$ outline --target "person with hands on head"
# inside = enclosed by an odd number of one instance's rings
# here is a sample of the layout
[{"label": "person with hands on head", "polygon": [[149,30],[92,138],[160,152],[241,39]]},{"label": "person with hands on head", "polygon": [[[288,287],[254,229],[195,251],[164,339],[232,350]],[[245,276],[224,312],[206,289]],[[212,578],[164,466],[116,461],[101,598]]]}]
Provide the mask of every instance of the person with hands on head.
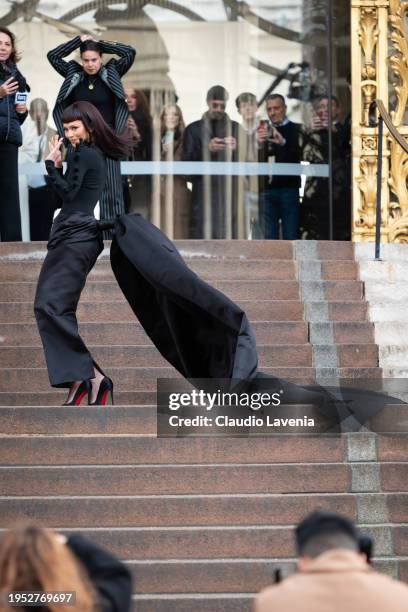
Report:
[{"label": "person with hands on head", "polygon": [[1,196],[0,213],[0,237],[2,241],[20,241],[22,237],[21,232],[21,222],[18,181],[18,149],[22,143],[21,125],[28,115],[26,103],[16,101],[16,94],[30,91],[25,79],[16,66],[19,59],[16,47],[15,36],[8,28],[0,26],[0,165],[1,169],[0,178],[0,192]]},{"label": "person with hands on head", "polygon": [[[97,41],[90,35],[78,36],[48,52],[47,57],[52,66],[65,79],[58,94],[53,113],[54,120],[59,134],[63,137],[62,114],[64,109],[75,102],[82,101],[90,102],[98,109],[104,120],[117,134],[121,134],[125,129],[129,113],[121,78],[132,66],[136,53],[133,47],[120,43],[101,40]],[[100,204],[100,220],[113,218],[118,215],[123,214],[125,210],[120,163],[112,159],[107,159],[107,178],[105,187],[101,195]],[[79,48],[81,58],[81,64],[74,60],[67,62],[64,58]],[[120,57],[110,59],[105,65],[103,61],[103,53],[108,53]],[[110,234],[106,232],[104,238],[109,238]]]}]

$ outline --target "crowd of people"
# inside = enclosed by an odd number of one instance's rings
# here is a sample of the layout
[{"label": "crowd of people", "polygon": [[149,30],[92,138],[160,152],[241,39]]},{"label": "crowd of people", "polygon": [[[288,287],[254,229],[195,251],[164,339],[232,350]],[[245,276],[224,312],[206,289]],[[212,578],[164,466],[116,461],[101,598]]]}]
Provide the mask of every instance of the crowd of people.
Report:
[{"label": "crowd of people", "polygon": [[[147,92],[128,86],[124,88],[121,80],[135,60],[135,50],[128,45],[95,40],[89,35],[77,36],[50,51],[47,57],[52,66],[63,78],[52,113],[56,130],[48,125],[50,110],[45,99],[35,98],[28,104],[17,100],[16,93],[28,92],[30,88],[16,66],[19,59],[14,35],[6,28],[0,27],[0,188],[5,197],[0,212],[0,234],[2,240],[22,240],[19,193],[23,208],[29,211],[30,240],[47,240],[54,214],[61,204],[51,190],[47,176],[18,176],[17,154],[20,162],[39,162],[46,158],[50,139],[56,132],[63,136],[61,116],[64,109],[75,101],[88,101],[96,106],[107,124],[119,134],[126,132],[132,142],[132,152],[127,161],[146,162],[156,160],[186,162],[186,174],[164,174],[155,189],[152,173],[121,176],[120,160],[109,160],[105,186],[99,203],[101,219],[108,219],[127,212],[138,212],[151,220],[153,198],[159,199],[160,227],[173,238],[228,238],[245,237],[273,239],[329,239],[329,178],[310,176],[302,186],[299,163],[325,164],[329,163],[329,143],[332,147],[333,203],[333,239],[350,239],[351,214],[350,173],[350,121],[340,122],[340,104],[334,96],[331,101],[331,135],[329,139],[329,97],[321,96],[312,101],[314,114],[307,127],[288,118],[285,97],[272,92],[266,99],[266,117],[260,119],[256,94],[244,91],[235,99],[236,109],[241,118],[239,123],[231,119],[227,111],[229,94],[223,86],[217,84],[208,90],[206,98],[207,109],[201,118],[186,126],[181,108],[176,102],[165,105],[160,114],[160,134],[156,135]],[[237,172],[232,163],[225,174],[212,170],[189,174],[191,166],[188,162],[234,162],[296,164],[287,171],[271,165],[270,174]],[[78,49],[81,61],[63,59]],[[104,65],[103,53],[115,56]]]},{"label": "crowd of people", "polygon": [[[0,612],[34,610],[45,612],[68,612],[73,609],[82,612],[127,612],[131,611],[132,577],[126,565],[105,549],[79,534],[64,535],[33,525],[28,525],[5,532],[0,539]],[[295,529],[294,546],[297,552],[297,570],[282,581],[281,569],[275,570],[275,584],[268,586],[254,598],[253,612],[329,612],[359,612],[362,608],[374,612],[405,612],[408,604],[408,586],[374,570],[372,566],[373,541],[369,536],[363,535],[348,517],[321,510],[308,515]],[[43,594],[45,598],[54,596],[54,600],[37,606],[17,604],[22,592]],[[61,595],[75,597],[75,603],[67,603],[60,600]]]}]

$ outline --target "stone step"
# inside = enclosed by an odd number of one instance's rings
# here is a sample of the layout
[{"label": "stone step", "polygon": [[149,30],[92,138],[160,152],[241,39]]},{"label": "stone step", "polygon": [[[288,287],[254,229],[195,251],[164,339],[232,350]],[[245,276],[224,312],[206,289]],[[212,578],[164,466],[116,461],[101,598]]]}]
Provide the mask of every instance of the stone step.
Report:
[{"label": "stone step", "polygon": [[[304,249],[305,241],[239,240],[175,240],[174,244],[184,257],[192,256],[197,257],[244,257],[258,259],[264,258],[269,259],[285,259],[290,260],[294,259],[294,250]],[[308,241],[307,249],[314,258],[316,253],[321,260],[345,260],[354,259],[354,244],[346,242],[324,241]],[[7,243],[3,241],[0,245],[0,257],[14,258],[29,257],[37,258],[44,255],[46,251],[46,242]],[[105,240],[105,249],[103,254],[107,256],[109,252],[110,242]],[[383,253],[387,253],[387,247],[393,247],[397,245],[382,245]],[[362,247],[370,245],[358,245],[359,253]],[[372,248],[368,255],[372,257]],[[405,244],[399,246],[405,248]]]},{"label": "stone step", "polygon": [[[253,300],[276,300],[299,299],[299,287],[296,281],[246,280],[241,282],[233,281],[216,281],[211,284],[234,300],[248,299]],[[81,297],[81,301],[101,302],[112,301],[124,303],[125,299],[116,281],[90,281],[86,285]],[[36,289],[36,282],[5,282],[0,284],[1,302],[28,302],[33,303]]]},{"label": "stone step", "polygon": [[372,431],[381,433],[383,432],[408,433],[408,408],[407,404],[396,405],[396,404],[392,406],[388,406],[382,410],[374,417],[370,420],[367,424]]},{"label": "stone step", "polygon": [[[54,406],[0,406],[0,431],[9,435],[82,435],[86,434],[115,435],[157,435],[156,405],[132,405],[122,406],[117,404],[113,407],[92,407],[84,404],[80,407]],[[375,416],[365,424],[371,432],[408,432],[408,404],[393,404],[391,398],[389,403]],[[325,418],[311,407],[291,405],[287,406],[274,407],[273,415],[278,418],[301,418],[306,414],[314,418],[316,423],[315,430],[325,431],[327,423]],[[217,429],[216,424],[210,432],[216,434],[238,433],[244,435],[280,435],[284,433],[297,433],[296,428],[271,430],[264,421],[264,425],[242,430],[230,428]],[[239,416],[244,417],[249,416],[244,410]],[[303,428],[299,433],[309,433]],[[175,427],[174,436],[180,431]]]},{"label": "stone step", "polygon": [[[335,493],[352,492],[351,468],[344,463],[336,464],[292,464],[267,465],[191,466],[127,466],[43,467],[0,467],[0,490],[4,496],[87,496],[106,496],[109,482],[109,496],[180,495],[247,494],[252,493],[263,495],[269,493]],[[176,516],[177,525],[184,524],[188,519],[181,513]],[[247,521],[256,521],[255,516],[249,511]],[[267,514],[262,514],[262,525],[267,519]],[[200,524],[200,520],[193,517],[193,524]],[[222,522],[228,524],[230,520],[223,517]],[[233,506],[234,500],[229,497],[229,503]]]},{"label": "stone step", "polygon": [[[258,345],[257,349],[260,368],[277,367],[313,367],[313,350],[320,365],[331,365],[330,361],[333,353],[333,345],[317,345],[313,347],[309,344],[283,344],[281,345]],[[114,367],[165,367],[168,363],[161,355],[154,346],[124,345],[97,346],[90,343],[88,348],[98,363],[109,364],[109,368]],[[22,346],[0,346],[0,368],[41,368],[45,366],[45,361],[42,347]],[[341,367],[378,367],[378,352],[376,344],[339,344],[337,348],[337,365]]]},{"label": "stone step", "polygon": [[[286,299],[285,295],[292,295],[296,288],[295,299],[299,298],[299,288],[294,281],[250,280],[246,278],[242,282],[230,281],[213,281],[212,285],[226,294],[232,299],[272,299]],[[123,301],[124,297],[116,281],[104,281],[98,280],[88,280],[81,298],[90,301]],[[36,289],[36,282],[23,281],[25,282],[0,282],[0,288],[1,302],[33,302]],[[323,286],[321,282],[317,288],[318,292]],[[304,288],[308,286],[307,282],[303,284]],[[314,281],[311,288],[315,288]]]},{"label": "stone step", "polygon": [[[111,367],[164,367],[169,364],[154,346],[127,345],[116,345],[98,346],[90,344],[89,349],[97,362],[107,364]],[[312,347],[308,344],[286,344],[281,346],[265,345],[258,345],[258,355],[260,367],[312,367]],[[22,346],[16,347],[0,346],[0,368],[42,368],[45,364],[43,349],[39,347]],[[341,345],[338,352],[339,356],[339,365],[349,366],[362,365],[372,366],[376,365],[376,345]]]},{"label": "stone step", "polygon": [[[90,344],[96,340],[102,345],[113,344],[125,344],[152,345],[151,341],[135,318],[135,323],[123,323],[115,322],[93,323],[89,322],[80,324],[80,333],[86,344]],[[372,323],[365,322],[310,323],[310,342],[317,344],[323,344],[333,341],[340,344],[351,344],[355,342],[361,344],[374,342],[374,327]],[[304,344],[308,342],[308,323],[299,321],[287,322],[267,322],[255,321],[253,326],[258,344]],[[0,323],[0,346],[39,346],[41,342],[36,323]],[[398,339],[398,329],[394,337]],[[408,341],[408,324],[406,331]]]},{"label": "stone step", "polygon": [[[370,344],[374,343],[374,327],[373,323],[367,322],[311,322],[309,325],[309,341],[313,344],[327,344],[331,343],[340,344],[351,344],[355,343],[362,344]],[[6,336],[2,332],[3,326],[0,325],[0,335]],[[7,343],[5,339],[5,344]]]},{"label": "stone step", "polygon": [[251,612],[253,609],[253,599],[257,593],[250,594],[246,593],[226,593],[214,594],[198,593],[189,595],[179,594],[174,595],[165,593],[158,595],[137,595],[133,596],[131,612],[190,612],[193,610],[201,612],[235,612],[238,610],[241,612]]},{"label": "stone step", "polygon": [[377,281],[381,283],[394,283],[399,282],[406,283],[408,276],[408,259],[405,261],[391,261],[393,260],[367,261],[363,260],[358,263],[359,267],[359,276],[361,280],[372,283],[372,281]]},{"label": "stone step", "polygon": [[[293,260],[293,243],[290,241],[271,241],[261,240],[257,241],[239,240],[175,240],[174,243],[184,257],[222,258],[226,257],[260,259],[260,258]],[[46,250],[46,242],[10,243],[2,243],[0,245],[0,256],[3,257],[21,259],[22,257],[29,258],[34,258],[44,257]],[[105,249],[102,256],[109,256],[110,241],[105,241]]]},{"label": "stone step", "polygon": [[[33,392],[0,392],[0,406],[18,406],[22,407],[29,406],[54,406],[52,407],[60,406],[64,403],[67,393],[66,389],[57,389],[49,388],[49,391]],[[132,405],[155,405],[157,397],[155,390],[145,391],[117,391],[115,386],[115,405],[121,406]]]},{"label": "stone step", "polygon": [[[104,370],[113,380],[117,389],[123,391],[155,391],[157,378],[180,378],[180,374],[174,369],[170,367],[112,367],[109,362],[109,367]],[[12,368],[8,369],[2,368],[0,372],[0,392],[41,392],[50,390],[50,385],[46,368]],[[315,381],[315,370],[311,367],[277,367],[275,368],[262,368],[265,373],[287,380],[291,380],[306,383]],[[363,378],[377,377],[380,370],[376,368],[357,369],[351,368],[344,368],[338,373],[345,378],[354,377],[360,371]],[[327,378],[333,378],[332,374]]]},{"label": "stone step", "polygon": [[408,298],[408,282],[399,281],[393,282],[387,282],[384,280],[379,281],[377,280],[365,281],[365,294],[366,298],[374,307],[380,304],[387,304],[392,307],[403,303],[405,304]]},{"label": "stone step", "polygon": [[[333,511],[340,507],[349,517],[356,516],[356,500],[354,495],[330,494],[298,495],[294,494],[280,495],[226,495],[146,495],[142,494],[134,498],[130,494],[125,497],[95,497],[91,495],[84,497],[50,497],[46,496],[32,497],[0,497],[0,508],[3,528],[32,516],[40,518],[43,523],[50,527],[85,528],[93,525],[96,516],[99,528],[147,527],[212,526],[220,525],[239,526],[249,525],[294,524],[301,520],[304,515],[318,507]],[[402,495],[401,503],[408,502],[407,495]],[[380,495],[380,499],[384,504],[384,496]],[[34,478],[36,470],[31,469]]]},{"label": "stone step", "polygon": [[[109,549],[112,553],[125,560],[146,559],[152,560],[161,559],[203,559],[282,558],[286,559],[295,557],[293,537],[293,526],[281,527],[266,526],[250,527],[222,526],[218,527],[200,527],[157,529],[143,528],[111,529],[81,529],[80,533],[92,539],[98,544]],[[405,526],[371,526],[363,527],[364,532],[372,536],[376,542],[376,554],[380,556],[393,554],[391,541],[393,542],[395,555],[408,556],[408,534]],[[69,534],[70,530],[62,528],[61,533]],[[389,532],[391,539],[387,537]]]},{"label": "stone step", "polygon": [[379,461],[385,462],[388,461],[406,461],[408,456],[408,434],[400,433],[398,436],[398,434],[382,436],[377,437],[377,452]]},{"label": "stone step", "polygon": [[[324,260],[354,260],[354,243],[342,241],[313,241],[316,246],[319,259]],[[304,248],[304,241],[295,241],[296,248],[300,245]],[[307,244],[307,248],[313,247],[313,242],[311,245]],[[306,242],[312,242],[311,240]]]},{"label": "stone step", "polygon": [[[91,436],[86,435],[78,436],[72,433],[68,436],[53,435],[48,431],[43,435],[23,435],[15,436],[7,429],[4,436],[0,437],[0,465],[69,465],[172,464],[202,464],[219,463],[230,464],[263,463],[276,464],[304,461],[308,463],[318,462],[340,462],[346,459],[346,441],[350,436],[339,437],[327,435],[296,436],[281,434],[279,438],[279,444],[271,444],[270,438],[242,438],[238,440],[231,438],[164,438],[131,436],[127,435],[117,436],[95,433]],[[404,451],[408,438],[401,435],[380,438],[383,460],[399,460],[399,453]],[[44,410],[33,408],[32,423],[35,417],[34,410]]]},{"label": "stone step", "polygon": [[[140,561],[126,562],[134,577],[134,592],[140,594],[149,593],[151,598],[156,593],[160,595],[164,593],[172,594],[219,593],[256,593],[273,582],[274,570],[280,568],[284,576],[295,571],[296,564],[294,560],[287,560],[273,561],[268,559],[262,560],[248,560],[244,559],[239,561],[220,560],[204,561],[164,561],[146,562]],[[196,601],[196,606],[192,606],[188,611],[204,609]],[[168,607],[167,611],[180,609],[177,602],[177,608]],[[240,606],[232,609],[240,612],[244,609]],[[211,603],[207,599],[206,604]],[[151,610],[157,610],[153,606]],[[204,610],[209,610],[206,606]]]},{"label": "stone step", "polygon": [[[80,328],[81,336],[87,345],[97,341],[100,345],[121,344],[152,345],[151,341],[135,318],[135,323],[106,322],[102,323],[81,323]],[[308,327],[306,322],[294,321],[296,322],[257,322],[253,324],[258,344],[264,344],[269,343],[277,345],[284,344],[306,344],[308,340]],[[39,346],[41,342],[36,323],[12,324],[0,324],[0,346],[17,346],[21,345],[32,346]],[[340,324],[338,335],[342,337],[351,337],[359,332],[359,325],[367,326],[371,324],[352,324],[353,330],[348,330],[344,327],[350,324]],[[370,334],[360,333],[359,337],[363,339]]]},{"label": "stone step", "polygon": [[397,367],[395,368],[403,367],[407,364],[408,354],[408,345],[379,345],[379,359],[381,364],[384,368],[391,367]]},{"label": "stone step", "polygon": [[[304,320],[304,310],[303,305],[298,299],[292,300],[247,300],[243,299],[238,301],[240,307],[244,310],[251,321],[286,321],[291,322]],[[310,302],[306,304],[307,320],[312,322],[333,321],[343,322],[348,321],[366,321],[367,305],[364,301],[336,301],[331,303],[321,302]],[[81,299],[78,309],[78,317],[79,321],[96,322],[110,322],[114,321],[135,322],[136,318],[129,305],[123,300],[119,301],[89,302]],[[33,302],[20,302],[0,302],[0,323],[21,323],[34,322]]]},{"label": "stone step", "polygon": [[342,301],[356,301],[364,299],[364,284],[360,281],[355,280],[349,281],[338,280],[338,281],[319,281],[306,281],[301,283],[301,291],[302,299],[307,302],[319,300],[325,300],[329,302]]},{"label": "stone step", "polygon": [[[299,300],[256,300],[240,300],[239,304],[245,311],[251,320],[266,321],[303,321],[303,306]],[[78,320],[99,322],[114,321],[126,321],[135,323],[137,319],[126,301],[87,302],[81,300],[78,309]],[[33,302],[13,302],[8,303],[0,302],[0,322],[8,323],[15,322],[34,322]],[[357,315],[361,310],[358,304],[353,310]]]},{"label": "stone step", "polygon": [[389,303],[384,297],[383,301],[372,301],[369,305],[369,320],[375,323],[380,322],[395,322],[404,323],[408,322],[408,310],[406,307],[406,303],[403,299],[402,303],[393,303],[391,298]]},{"label": "stone step", "polygon": [[311,300],[307,300],[304,304],[305,312],[305,319],[311,323],[318,323],[330,321],[343,322],[363,322],[367,321],[367,317],[368,307],[366,302],[362,300],[358,301],[352,301],[348,302],[339,300],[331,302]]},{"label": "stone step", "polygon": [[[275,569],[281,569],[284,578],[294,572],[296,568],[296,563],[294,559],[282,560],[277,561],[269,559],[257,560],[243,559],[232,562],[228,560],[194,561],[156,561],[152,563],[140,561],[127,562],[127,566],[133,573],[135,582],[134,587],[136,593],[160,594],[165,593],[171,594],[217,593],[255,593],[272,584]],[[388,559],[380,558],[373,558],[373,564],[374,568],[396,578],[395,571],[402,568],[406,560],[392,557]],[[178,608],[167,608],[167,611],[177,609]],[[234,609],[242,611],[242,606]],[[203,609],[193,607],[189,610]]]},{"label": "stone step", "polygon": [[[5,405],[18,405],[18,398],[20,393],[29,393],[50,392],[50,385],[46,368],[12,368],[8,369],[2,368],[0,372],[0,402],[5,401]],[[180,376],[175,370],[169,367],[138,367],[134,368],[128,367],[114,367],[110,366],[104,370],[115,382],[115,389],[125,392],[155,391],[157,378],[179,378]],[[319,380],[327,380],[329,384],[333,384],[333,379],[342,378],[377,379],[382,377],[382,370],[378,367],[318,367]],[[312,367],[273,367],[261,369],[266,374],[297,383],[302,384],[313,384],[316,379],[316,370]],[[9,393],[17,394],[12,402],[8,402]],[[127,403],[135,404],[135,398],[128,396]]]},{"label": "stone step", "polygon": [[383,374],[384,379],[408,379],[408,367],[404,366],[399,367],[395,366],[385,366],[382,368]]},{"label": "stone step", "polygon": [[157,411],[155,406],[144,405],[138,406],[116,406],[107,408],[86,406],[85,402],[81,407],[62,406],[52,407],[0,407],[0,432],[6,432],[10,434],[22,434],[75,435],[86,434],[93,435],[97,433],[101,435],[156,435],[157,429]]},{"label": "stone step", "polygon": [[408,320],[406,321],[380,321],[375,324],[375,342],[380,346],[384,345],[403,346],[408,345]]},{"label": "stone step", "polygon": [[[288,267],[288,263],[283,260],[269,263],[274,264],[268,272],[268,278],[274,280],[292,280],[313,281],[317,278],[328,281],[332,280],[345,281],[358,280],[358,264],[352,261],[314,261],[302,262],[299,271],[294,262],[292,268]],[[95,295],[97,299],[111,299],[110,296],[120,295],[120,290],[116,282],[109,277],[108,280],[90,280],[91,287],[85,289],[85,294]],[[32,299],[34,295],[36,284],[29,281],[3,281],[1,285],[1,293],[11,297],[3,301],[12,301],[15,294],[19,295],[18,300],[27,291],[28,297],[22,299]],[[109,269],[109,265],[101,259],[89,278],[103,274]],[[229,285],[235,281],[221,279],[211,279],[211,284],[218,287],[222,292],[224,283],[227,290]],[[228,259],[224,261],[224,265],[231,267],[238,262]],[[256,289],[257,280],[249,280],[248,285],[248,290],[252,287]],[[188,264],[194,268],[195,260],[187,260]],[[196,265],[203,266],[202,262]],[[14,266],[17,262],[11,262]],[[215,261],[210,263],[214,265]]]},{"label": "stone step", "polygon": [[[187,261],[190,268],[203,279],[210,282],[216,280],[244,280],[250,279],[277,280],[296,280],[297,274],[295,262],[284,260],[224,260],[192,259]],[[42,263],[41,261],[1,261],[1,281],[30,281],[38,277]],[[89,275],[89,280],[111,281],[115,278],[109,261],[102,260],[92,269]]]},{"label": "stone step", "polygon": [[[386,492],[393,492],[408,491],[408,471],[407,469],[408,457],[405,457],[405,461],[400,463],[387,464],[381,466],[382,490]],[[405,507],[408,508],[408,498],[405,501]],[[406,522],[406,517],[401,520]]]},{"label": "stone step", "polygon": [[[389,244],[385,243],[381,245],[381,249],[380,256],[382,261],[408,261],[408,249],[406,244]],[[372,243],[354,243],[355,255],[356,260],[360,262],[367,260],[371,260],[376,266],[379,262],[374,261],[375,253],[375,245]]]}]

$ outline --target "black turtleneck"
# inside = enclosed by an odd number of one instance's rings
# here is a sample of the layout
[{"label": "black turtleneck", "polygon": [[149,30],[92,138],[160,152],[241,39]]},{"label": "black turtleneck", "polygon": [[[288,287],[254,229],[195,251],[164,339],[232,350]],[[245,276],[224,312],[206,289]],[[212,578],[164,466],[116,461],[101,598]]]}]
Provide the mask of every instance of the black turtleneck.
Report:
[{"label": "black turtleneck", "polygon": [[[79,101],[86,101],[92,103],[99,111],[107,124],[113,128],[115,119],[115,105],[116,99],[114,94],[109,87],[101,78],[99,74],[90,76],[84,72],[81,80],[68,97],[65,102],[66,106]],[[93,88],[89,89],[90,84]]]},{"label": "black turtleneck", "polygon": [[54,162],[47,160],[46,165],[47,172],[51,180],[51,185],[59,196],[63,198],[62,213],[81,212],[92,215],[95,207],[102,193],[106,179],[106,161],[102,152],[97,148],[86,143],[81,142],[76,148],[69,160],[66,173],[63,176],[55,166]]}]

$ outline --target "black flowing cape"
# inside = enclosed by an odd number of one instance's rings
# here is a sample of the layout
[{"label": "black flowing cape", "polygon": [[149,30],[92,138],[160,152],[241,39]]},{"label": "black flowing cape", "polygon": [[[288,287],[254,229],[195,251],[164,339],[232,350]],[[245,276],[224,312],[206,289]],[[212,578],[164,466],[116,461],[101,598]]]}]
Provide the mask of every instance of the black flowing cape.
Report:
[{"label": "black flowing cape", "polygon": [[250,380],[257,372],[257,356],[255,336],[244,311],[219,291],[202,280],[188,267],[171,241],[156,227],[137,214],[121,216],[115,223],[115,233],[111,247],[111,265],[119,285],[142,326],[164,358],[186,378],[214,378]]},{"label": "black flowing cape", "polygon": [[300,386],[260,372],[257,368],[257,353],[255,335],[244,311],[222,293],[201,279],[187,266],[174,245],[159,229],[138,214],[130,214],[117,218],[114,226],[115,231],[111,246],[111,265],[121,290],[149,337],[166,360],[187,380],[200,380],[213,381],[216,386],[221,379],[227,379],[244,382],[246,393],[257,393],[280,387],[284,392],[286,404],[313,405],[327,422],[327,430],[337,431],[341,423],[347,423],[347,428],[354,430],[358,429],[389,403],[406,403],[398,399],[372,390],[342,386],[331,388],[318,385]]}]

